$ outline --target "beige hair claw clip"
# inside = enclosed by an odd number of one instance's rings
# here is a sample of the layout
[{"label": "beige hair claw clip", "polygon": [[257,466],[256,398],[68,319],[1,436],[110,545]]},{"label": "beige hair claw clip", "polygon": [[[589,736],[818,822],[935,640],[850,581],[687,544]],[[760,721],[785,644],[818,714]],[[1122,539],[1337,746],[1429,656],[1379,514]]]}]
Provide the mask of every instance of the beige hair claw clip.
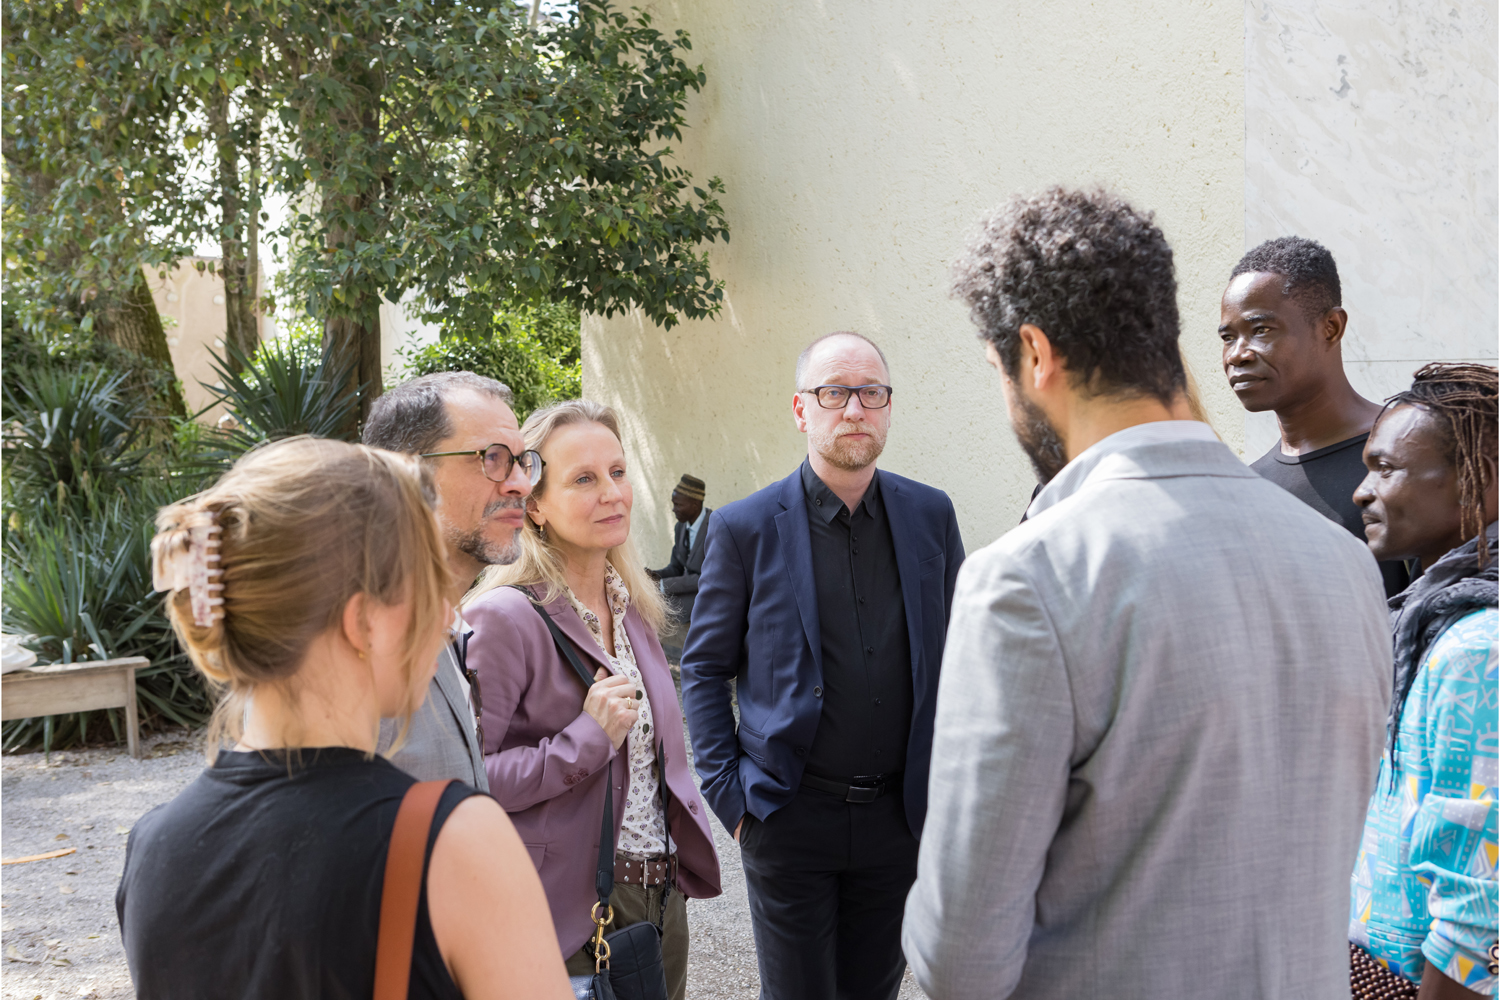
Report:
[{"label": "beige hair claw clip", "polygon": [[186,514],[170,529],[160,533],[152,540],[153,586],[156,591],[188,590],[195,624],[200,627],[212,627],[223,615],[222,583],[216,582],[221,576],[218,534],[222,531],[211,511],[199,510]]}]

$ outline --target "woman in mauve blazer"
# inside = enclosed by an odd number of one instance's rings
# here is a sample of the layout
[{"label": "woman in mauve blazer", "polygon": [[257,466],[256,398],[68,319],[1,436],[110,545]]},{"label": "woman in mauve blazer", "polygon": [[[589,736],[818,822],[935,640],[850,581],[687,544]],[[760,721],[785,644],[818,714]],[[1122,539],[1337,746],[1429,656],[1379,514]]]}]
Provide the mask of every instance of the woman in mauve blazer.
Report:
[{"label": "woman in mauve blazer", "polygon": [[[640,919],[656,922],[665,909],[663,949],[670,995],[681,998],[685,985],[687,939],[684,897],[705,898],[720,894],[720,873],[707,813],[690,773],[677,692],[656,632],[647,619],[661,617],[660,599],[628,544],[630,489],[614,414],[599,405],[572,401],[536,412],[522,429],[527,448],[537,450],[546,464],[528,505],[517,562],[490,569],[462,611],[471,632],[466,660],[479,679],[486,770],[492,795],[505,807],[536,866],[549,902],[561,951],[574,975],[593,967],[584,945],[590,939],[606,776],[612,774],[616,852],[615,923],[606,932]],[[658,803],[655,754],[664,756],[665,783],[670,794],[666,813],[669,889],[663,897],[650,869],[642,886],[639,859],[663,857],[654,851],[633,856],[630,831],[622,833],[629,801],[637,829],[649,803]],[[531,597],[535,597],[597,680],[588,691],[555,642]],[[624,657],[605,655],[605,647],[627,652]],[[612,633],[618,620],[628,644]]]}]

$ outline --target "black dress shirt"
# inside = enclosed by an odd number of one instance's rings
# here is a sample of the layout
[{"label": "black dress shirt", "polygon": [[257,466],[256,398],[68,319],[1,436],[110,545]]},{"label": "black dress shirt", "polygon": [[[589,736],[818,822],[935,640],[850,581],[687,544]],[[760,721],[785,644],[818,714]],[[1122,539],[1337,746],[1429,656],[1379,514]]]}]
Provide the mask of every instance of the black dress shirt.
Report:
[{"label": "black dress shirt", "polygon": [[805,769],[816,776],[837,780],[896,773],[904,767],[913,703],[911,652],[894,544],[882,498],[878,471],[866,494],[852,513],[804,461],[801,472],[807,506],[822,653],[821,716]]}]

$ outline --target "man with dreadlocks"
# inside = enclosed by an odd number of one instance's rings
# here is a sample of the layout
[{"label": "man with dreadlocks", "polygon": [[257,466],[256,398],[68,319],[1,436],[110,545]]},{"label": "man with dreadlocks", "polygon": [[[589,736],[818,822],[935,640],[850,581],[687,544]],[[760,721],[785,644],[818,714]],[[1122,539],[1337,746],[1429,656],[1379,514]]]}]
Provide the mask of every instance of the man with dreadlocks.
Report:
[{"label": "man with dreadlocks", "polygon": [[1407,995],[1429,998],[1495,996],[1497,983],[1497,786],[1500,782],[1500,728],[1497,717],[1497,369],[1471,364],[1430,364],[1417,372],[1411,388],[1391,398],[1375,422],[1362,456],[1368,472],[1352,498],[1362,509],[1370,548],[1377,559],[1416,559],[1424,573],[1390,603],[1394,636],[1395,682],[1385,753],[1352,878],[1350,935],[1356,979],[1371,957],[1406,980]]},{"label": "man with dreadlocks", "polygon": [[[1365,537],[1359,511],[1349,497],[1364,475],[1360,453],[1380,406],[1356,393],[1344,371],[1341,350],[1349,316],[1341,305],[1341,285],[1333,254],[1314,241],[1294,236],[1268,240],[1248,252],[1235,267],[1221,302],[1222,361],[1230,386],[1248,412],[1275,411],[1281,439],[1251,467],[1363,541]],[[1380,565],[1387,597],[1400,593],[1410,580],[1405,565],[1395,560]]]}]

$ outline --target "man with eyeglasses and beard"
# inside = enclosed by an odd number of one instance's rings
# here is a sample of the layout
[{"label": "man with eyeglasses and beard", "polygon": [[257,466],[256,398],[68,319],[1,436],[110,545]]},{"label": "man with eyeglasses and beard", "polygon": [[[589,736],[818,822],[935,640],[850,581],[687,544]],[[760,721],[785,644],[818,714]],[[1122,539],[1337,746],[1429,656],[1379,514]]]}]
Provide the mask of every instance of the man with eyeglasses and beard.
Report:
[{"label": "man with eyeglasses and beard", "polygon": [[1347,879],[1379,757],[1390,689],[1390,647],[1376,562],[1358,540],[1246,466],[1202,422],[1178,419],[1187,384],[1181,357],[1172,250],[1151,218],[1108,193],[1056,189],[1013,201],[987,220],[954,268],[956,295],[969,305],[1019,439],[1043,484],[1025,522],[967,560],[956,593],[938,700],[928,818],[902,942],[917,979],[934,1000],[980,996],[1066,1000],[1084,997],[1330,997],[1348,994]]},{"label": "man with eyeglasses and beard", "polygon": [[[375,401],[361,437],[364,445],[421,456],[430,465],[437,496],[436,510],[454,580],[447,597],[454,610],[454,640],[442,650],[425,702],[412,717],[405,740],[389,760],[420,780],[458,779],[485,792],[489,791],[479,729],[480,690],[464,659],[467,634],[457,610],[461,597],[487,565],[513,563],[520,555],[519,531],[524,519],[523,502],[541,473],[541,457],[524,449],[509,389],[498,381],[469,372],[445,372],[415,378],[390,389]],[[378,751],[385,753],[394,745],[400,729],[393,720],[382,721]]]},{"label": "man with eyeglasses and beard", "polygon": [[[817,338],[797,359],[793,417],[808,439],[808,458],[786,479],[715,512],[682,663],[683,699],[704,797],[741,846],[763,995],[773,1000],[895,997],[905,967],[899,938],[904,899],[912,882],[925,812],[935,694],[951,595],[964,554],[952,503],[943,492],[876,468],[891,421],[893,392],[884,353],[864,336],[844,331]],[[738,726],[727,682],[737,682]]]}]

